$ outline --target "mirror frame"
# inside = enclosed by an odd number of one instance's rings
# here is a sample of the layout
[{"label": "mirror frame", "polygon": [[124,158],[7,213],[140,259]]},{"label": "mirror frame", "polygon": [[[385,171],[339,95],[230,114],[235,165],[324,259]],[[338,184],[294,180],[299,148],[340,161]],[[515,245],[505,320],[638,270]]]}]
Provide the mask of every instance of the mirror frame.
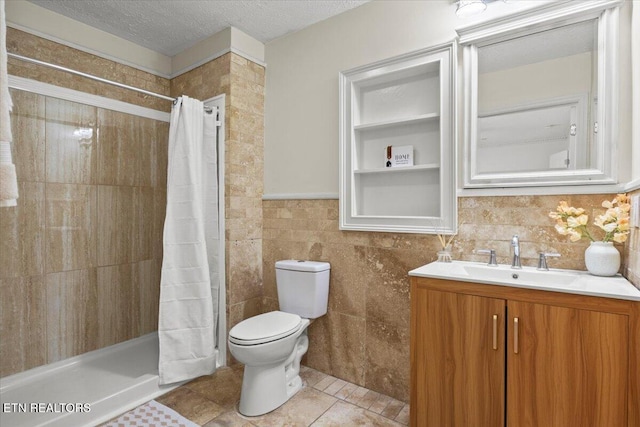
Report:
[{"label": "mirror frame", "polygon": [[[604,184],[617,184],[618,92],[618,37],[619,7],[623,0],[598,0],[586,2],[559,2],[484,22],[456,29],[463,54],[463,102],[464,106],[463,125],[464,145],[463,188],[529,187]],[[597,132],[593,164],[596,168],[561,171],[557,170],[515,173],[477,173],[476,152],[478,129],[478,48],[498,42],[588,20],[598,20],[598,78],[597,85],[598,89]]]}]

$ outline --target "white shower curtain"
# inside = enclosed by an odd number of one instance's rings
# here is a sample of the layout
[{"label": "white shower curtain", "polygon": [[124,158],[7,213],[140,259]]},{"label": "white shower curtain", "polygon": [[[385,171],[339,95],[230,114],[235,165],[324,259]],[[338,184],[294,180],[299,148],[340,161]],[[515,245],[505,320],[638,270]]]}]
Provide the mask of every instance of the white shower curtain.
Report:
[{"label": "white shower curtain", "polygon": [[[159,368],[160,384],[167,384],[185,380],[212,373],[216,365],[216,337],[215,333],[217,318],[217,283],[212,284],[211,278],[219,275],[210,269],[211,250],[216,250],[207,242],[218,238],[216,139],[215,115],[205,113],[203,102],[182,96],[172,110],[169,137],[169,154],[167,184],[167,206],[163,239],[164,252],[162,267],[158,331],[160,348]],[[211,265],[215,271],[218,265]]]}]

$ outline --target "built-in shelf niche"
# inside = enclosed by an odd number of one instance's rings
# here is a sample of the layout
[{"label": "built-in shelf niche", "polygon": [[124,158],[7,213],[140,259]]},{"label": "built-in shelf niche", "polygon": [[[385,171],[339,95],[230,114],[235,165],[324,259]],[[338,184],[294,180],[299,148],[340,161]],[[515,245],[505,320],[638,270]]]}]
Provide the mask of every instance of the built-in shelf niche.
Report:
[{"label": "built-in shelf niche", "polygon": [[[340,229],[422,233],[454,233],[456,223],[454,118],[455,98],[455,44],[449,44],[397,57],[344,72],[340,76]],[[387,146],[413,146],[413,166],[385,167]]]}]

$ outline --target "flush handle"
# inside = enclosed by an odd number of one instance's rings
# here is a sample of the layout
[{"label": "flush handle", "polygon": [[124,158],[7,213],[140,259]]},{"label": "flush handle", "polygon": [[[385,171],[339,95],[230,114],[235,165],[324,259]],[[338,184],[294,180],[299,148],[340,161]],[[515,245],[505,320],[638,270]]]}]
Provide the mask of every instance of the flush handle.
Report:
[{"label": "flush handle", "polygon": [[493,337],[492,346],[493,350],[497,350],[498,346],[497,330],[498,328],[498,315],[493,314]]}]

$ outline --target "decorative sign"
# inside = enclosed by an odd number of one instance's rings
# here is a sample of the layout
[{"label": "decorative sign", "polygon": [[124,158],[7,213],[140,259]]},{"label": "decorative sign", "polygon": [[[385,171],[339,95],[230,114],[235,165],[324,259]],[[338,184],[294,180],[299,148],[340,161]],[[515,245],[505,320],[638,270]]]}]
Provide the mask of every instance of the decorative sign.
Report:
[{"label": "decorative sign", "polygon": [[413,156],[413,146],[386,146],[386,167],[393,167],[412,166],[414,165]]}]

